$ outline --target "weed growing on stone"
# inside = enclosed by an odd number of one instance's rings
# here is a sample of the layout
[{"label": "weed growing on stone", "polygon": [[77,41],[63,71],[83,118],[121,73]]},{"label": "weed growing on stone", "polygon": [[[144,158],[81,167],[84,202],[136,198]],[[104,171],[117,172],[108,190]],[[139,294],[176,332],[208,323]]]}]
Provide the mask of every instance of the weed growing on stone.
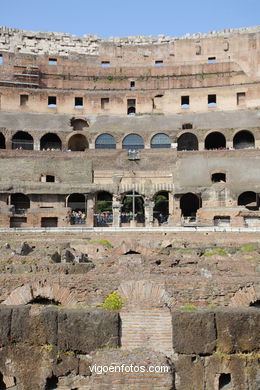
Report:
[{"label": "weed growing on stone", "polygon": [[252,252],[256,249],[256,245],[255,244],[247,243],[249,244],[244,244],[239,247],[239,251],[243,253],[246,252]]},{"label": "weed growing on stone", "polygon": [[119,310],[122,308],[123,304],[123,299],[122,299],[117,291],[114,291],[114,292],[108,295],[108,296],[105,300],[100,306],[108,310]]},{"label": "weed growing on stone", "polygon": [[90,244],[95,243],[100,244],[104,246],[109,249],[113,248],[113,246],[110,242],[109,240],[105,239],[96,239],[94,240],[90,240],[89,242]]},{"label": "weed growing on stone", "polygon": [[54,346],[51,344],[44,344],[41,349],[47,351],[47,352],[51,352],[53,350]]},{"label": "weed growing on stone", "polygon": [[192,304],[186,304],[180,308],[184,311],[193,311],[197,310],[196,306]]},{"label": "weed growing on stone", "polygon": [[217,248],[215,249],[210,251],[206,251],[203,256],[207,257],[211,257],[215,255],[226,257],[224,256],[228,256],[228,252],[225,249],[221,248]]}]

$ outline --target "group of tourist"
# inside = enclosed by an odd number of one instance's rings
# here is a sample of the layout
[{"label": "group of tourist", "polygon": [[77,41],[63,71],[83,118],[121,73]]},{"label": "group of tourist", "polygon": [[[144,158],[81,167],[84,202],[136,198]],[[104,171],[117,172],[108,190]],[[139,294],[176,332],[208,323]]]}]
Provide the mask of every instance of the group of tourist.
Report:
[{"label": "group of tourist", "polygon": [[94,215],[96,220],[96,224],[99,226],[103,226],[107,225],[112,224],[113,220],[113,213],[109,211],[103,211],[105,212],[101,212]]},{"label": "group of tourist", "polygon": [[79,210],[80,211],[72,211],[70,215],[70,221],[71,225],[75,225],[84,224],[86,223],[86,214],[83,212]]}]

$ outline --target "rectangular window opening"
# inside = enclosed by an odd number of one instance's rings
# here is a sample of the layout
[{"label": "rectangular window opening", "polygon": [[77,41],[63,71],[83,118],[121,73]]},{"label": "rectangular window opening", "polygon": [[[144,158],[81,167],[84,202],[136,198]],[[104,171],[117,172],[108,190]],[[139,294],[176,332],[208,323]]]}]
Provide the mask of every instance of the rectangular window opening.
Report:
[{"label": "rectangular window opening", "polygon": [[48,107],[57,107],[57,101],[56,96],[48,96]]},{"label": "rectangular window opening", "polygon": [[216,57],[208,57],[208,64],[215,64],[216,62]]},{"label": "rectangular window opening", "polygon": [[217,103],[217,99],[215,94],[211,94],[209,95],[208,96],[208,107],[216,107]]},{"label": "rectangular window opening", "polygon": [[181,96],[181,108],[189,108],[190,106],[190,101],[189,96]]},{"label": "rectangular window opening", "polygon": [[24,95],[20,95],[20,106],[25,106],[27,104],[29,97],[29,95],[28,95],[22,94]]},{"label": "rectangular window opening", "polygon": [[186,123],[182,124],[182,129],[192,129],[193,127],[192,123]]},{"label": "rectangular window opening", "polygon": [[245,100],[246,94],[245,92],[241,92],[237,93],[237,105],[243,105],[245,104]]},{"label": "rectangular window opening", "polygon": [[109,68],[110,66],[110,62],[108,61],[102,61],[101,64],[102,68]]},{"label": "rectangular window opening", "polygon": [[57,59],[55,58],[49,58],[49,65],[57,65]]},{"label": "rectangular window opening", "polygon": [[101,98],[101,109],[107,109],[109,104],[109,98]]},{"label": "rectangular window opening", "polygon": [[163,60],[156,60],[155,62],[155,66],[160,67],[164,65]]},{"label": "rectangular window opening", "polygon": [[130,81],[130,88],[133,90],[135,90],[135,81]]},{"label": "rectangular window opening", "polygon": [[83,97],[75,97],[75,108],[80,109],[84,108],[83,107]]},{"label": "rectangular window opening", "polygon": [[0,55],[0,64],[1,66],[3,62],[3,58],[1,54]]}]

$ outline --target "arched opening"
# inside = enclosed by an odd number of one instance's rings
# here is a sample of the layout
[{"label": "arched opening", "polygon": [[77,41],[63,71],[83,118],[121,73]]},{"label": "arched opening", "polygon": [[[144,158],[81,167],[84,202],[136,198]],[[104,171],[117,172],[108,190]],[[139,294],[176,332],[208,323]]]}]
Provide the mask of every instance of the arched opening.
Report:
[{"label": "arched opening", "polygon": [[89,127],[89,125],[87,121],[82,119],[74,119],[74,117],[71,121],[71,125],[73,128],[73,130],[77,131],[81,131],[88,127]]},{"label": "arched opening", "polygon": [[4,135],[0,132],[0,149],[6,149],[5,139]]},{"label": "arched opening", "polygon": [[226,182],[226,174],[224,173],[215,173],[211,175],[211,180],[213,183],[222,182]]},{"label": "arched opening", "polygon": [[133,150],[144,149],[144,143],[142,138],[140,135],[132,133],[128,135],[123,139],[122,146],[123,149]]},{"label": "arched opening", "polygon": [[169,214],[169,193],[166,191],[161,191],[156,194],[154,198],[154,204],[155,202],[153,213],[153,218],[158,220],[158,222],[160,225],[166,222],[167,222]]},{"label": "arched opening", "polygon": [[231,390],[231,374],[227,374],[223,373],[221,375],[220,373],[219,382],[219,390],[225,390],[223,389],[227,390],[229,389]]},{"label": "arched opening", "polygon": [[50,150],[61,150],[62,144],[60,139],[58,135],[54,133],[47,133],[41,138],[40,143],[40,149],[49,151]]},{"label": "arched opening", "polygon": [[142,196],[137,193],[138,192],[132,191],[125,194],[122,204],[123,204],[121,212],[121,222],[122,224],[126,224],[130,223],[130,221],[134,220],[138,223],[144,223],[144,202]]},{"label": "arched opening", "polygon": [[252,133],[246,130],[241,130],[243,131],[240,131],[234,136],[233,141],[233,145],[234,149],[238,149],[253,148],[255,147],[255,139]]},{"label": "arched opening", "polygon": [[67,200],[67,204],[70,209],[71,207],[71,212],[69,216],[71,225],[85,224],[86,220],[86,199],[84,194],[74,193],[69,196]]},{"label": "arched opening", "polygon": [[85,136],[81,134],[75,134],[69,139],[68,144],[68,149],[72,151],[85,151],[88,147],[88,142]]},{"label": "arched opening", "polygon": [[127,111],[128,115],[135,115],[136,111],[136,108],[132,106],[130,107],[129,107]]},{"label": "arched opening", "polygon": [[58,380],[59,382],[58,377],[57,377],[53,375],[51,378],[47,378],[45,388],[45,390],[53,390],[57,389],[58,382]]},{"label": "arched opening", "polygon": [[31,135],[26,132],[20,131],[16,133],[15,134],[12,138],[12,149],[31,150],[33,150],[34,145],[33,138]]},{"label": "arched opening", "polygon": [[21,193],[14,193],[16,194],[11,194],[11,197],[10,201],[12,206],[13,204],[15,211],[15,213],[18,214],[22,214],[26,212],[30,207],[30,201],[29,197]]},{"label": "arched opening", "polygon": [[59,305],[62,303],[57,301],[56,300],[40,296],[38,296],[34,298],[27,304],[47,305]]},{"label": "arched opening", "polygon": [[243,206],[250,210],[258,210],[259,208],[259,196],[255,192],[249,191],[248,192],[244,192],[238,196],[238,206]]},{"label": "arched opening", "polygon": [[191,218],[191,222],[195,217],[196,220],[196,215],[197,211],[200,207],[200,200],[198,196],[192,193],[189,193],[182,195],[180,201],[180,207],[182,212],[182,216],[185,217],[189,217]]},{"label": "arched opening", "polygon": [[114,138],[112,135],[105,133],[106,134],[102,134],[97,137],[95,143],[95,148],[98,149],[116,149],[116,143]]},{"label": "arched opening", "polygon": [[218,132],[213,132],[209,134],[208,134],[205,140],[205,149],[208,150],[217,149],[221,150],[226,148],[226,141],[225,137],[222,133]]},{"label": "arched opening", "polygon": [[158,133],[152,137],[151,144],[151,148],[170,148],[171,146],[170,140],[169,136],[163,133]]},{"label": "arched opening", "polygon": [[184,133],[178,138],[177,143],[177,150],[180,151],[198,150],[198,140],[196,136],[192,133]]},{"label": "arched opening", "polygon": [[95,226],[109,226],[111,225],[113,221],[112,200],[112,196],[109,192],[103,191],[97,193],[96,198],[96,203],[95,222]]}]

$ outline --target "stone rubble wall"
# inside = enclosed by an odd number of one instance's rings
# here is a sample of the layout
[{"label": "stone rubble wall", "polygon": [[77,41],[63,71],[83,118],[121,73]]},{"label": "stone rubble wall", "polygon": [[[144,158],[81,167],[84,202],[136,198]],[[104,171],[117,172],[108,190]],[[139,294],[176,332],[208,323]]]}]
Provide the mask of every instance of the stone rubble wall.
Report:
[{"label": "stone rubble wall", "polygon": [[179,38],[166,36],[161,34],[156,38],[152,36],[140,36],[118,37],[113,37],[106,39],[102,39],[95,35],[84,35],[80,38],[75,35],[70,35],[66,33],[46,32],[34,32],[1,26],[0,29],[0,50],[25,53],[38,54],[46,54],[67,55],[71,53],[75,53],[89,55],[99,55],[100,46],[104,44],[111,44],[117,46],[154,45],[166,43],[172,44],[176,40],[209,38],[220,37],[228,37],[235,34],[240,34],[259,33],[260,26],[236,29],[225,29],[219,32],[213,31],[204,34],[198,33],[192,35],[186,34]]}]

